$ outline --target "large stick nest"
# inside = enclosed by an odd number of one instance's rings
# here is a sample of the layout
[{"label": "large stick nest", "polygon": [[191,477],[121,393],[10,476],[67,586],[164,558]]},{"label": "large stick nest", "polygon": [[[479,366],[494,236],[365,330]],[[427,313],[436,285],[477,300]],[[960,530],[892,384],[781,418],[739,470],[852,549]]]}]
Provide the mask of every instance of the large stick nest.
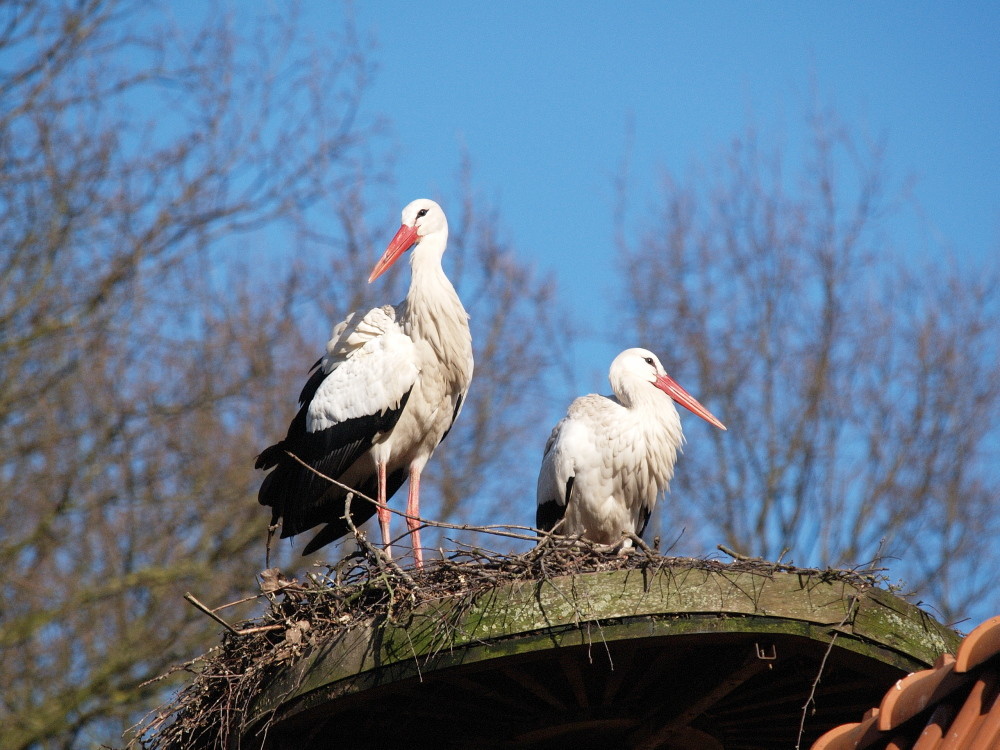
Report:
[{"label": "large stick nest", "polygon": [[419,569],[404,569],[368,543],[338,564],[315,568],[301,581],[284,577],[276,568],[263,571],[259,578],[261,596],[267,599],[268,609],[258,618],[231,626],[204,609],[226,626],[221,645],[175,670],[189,671],[194,677],[172,702],[150,715],[136,731],[136,745],[152,750],[239,747],[247,709],[260,692],[287,664],[340,634],[361,624],[402,622],[413,609],[426,602],[448,600],[467,601],[503,583],[540,581],[564,575],[614,570],[644,570],[652,573],[665,566],[721,572],[747,572],[764,575],[790,571],[842,581],[861,589],[884,583],[884,576],[874,567],[865,570],[803,569],[791,565],[738,557],[733,562],[664,556],[642,544],[630,554],[616,554],[617,550],[587,543],[562,543],[554,536],[525,554],[502,554],[467,548]]}]

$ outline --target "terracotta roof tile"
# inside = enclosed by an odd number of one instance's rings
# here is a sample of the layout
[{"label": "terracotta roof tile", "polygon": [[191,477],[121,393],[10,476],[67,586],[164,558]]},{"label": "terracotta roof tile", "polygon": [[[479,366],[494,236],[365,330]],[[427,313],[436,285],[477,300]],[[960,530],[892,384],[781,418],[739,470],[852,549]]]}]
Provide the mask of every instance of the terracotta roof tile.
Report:
[{"label": "terracotta roof tile", "polygon": [[994,655],[1000,653],[1000,616],[996,616],[983,623],[971,632],[963,641],[958,650],[956,661],[956,671],[961,672],[969,671]]},{"label": "terracotta roof tile", "polygon": [[877,727],[878,709],[870,709],[869,714],[874,710],[875,714],[858,723],[842,725],[831,730],[820,737],[812,746],[812,750],[837,750],[851,748],[865,747],[876,741],[882,736]]},{"label": "terracotta roof tile", "polygon": [[947,653],[934,668],[910,674],[896,682],[894,686],[887,692],[880,705],[880,715],[878,727],[883,732],[888,731],[923,711],[929,705],[937,705],[954,691],[966,685],[969,677],[954,673],[955,658]]},{"label": "terracotta roof tile", "polygon": [[940,705],[935,708],[917,740],[913,745],[913,750],[932,750],[938,747],[944,736],[946,727],[950,726],[956,710],[950,705]]},{"label": "terracotta roof tile", "polygon": [[944,655],[930,669],[913,673],[898,681],[885,695],[879,707],[867,712],[861,722],[841,725],[828,731],[812,745],[812,750],[862,750],[866,748],[885,748],[889,750],[953,750],[959,748],[1000,748],[1000,615],[981,624],[962,641],[955,657]]}]

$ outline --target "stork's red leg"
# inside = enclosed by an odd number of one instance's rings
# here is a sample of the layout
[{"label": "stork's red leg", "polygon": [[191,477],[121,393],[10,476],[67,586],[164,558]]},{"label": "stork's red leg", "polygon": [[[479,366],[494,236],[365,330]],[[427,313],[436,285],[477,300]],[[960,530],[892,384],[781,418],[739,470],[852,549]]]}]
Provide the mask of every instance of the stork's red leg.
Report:
[{"label": "stork's red leg", "polygon": [[386,506],[386,468],[385,463],[380,461],[377,466],[378,472],[378,488],[377,499],[379,504],[377,510],[377,514],[381,532],[383,547],[388,557],[391,558],[391,549],[390,522],[391,514]]},{"label": "stork's red leg", "polygon": [[422,568],[423,562],[423,554],[420,542],[419,499],[420,469],[411,466],[409,474],[409,492],[406,512],[407,516],[406,522],[411,535],[411,540],[414,553],[416,567]]}]

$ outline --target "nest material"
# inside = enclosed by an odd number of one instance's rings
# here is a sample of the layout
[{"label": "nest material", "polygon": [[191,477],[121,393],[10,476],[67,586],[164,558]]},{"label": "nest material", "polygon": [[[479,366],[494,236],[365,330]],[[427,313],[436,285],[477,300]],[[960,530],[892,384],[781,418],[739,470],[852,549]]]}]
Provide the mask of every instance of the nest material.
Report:
[{"label": "nest material", "polygon": [[885,582],[879,570],[804,569],[791,565],[739,557],[729,564],[713,559],[665,557],[643,545],[627,554],[616,554],[619,549],[584,543],[543,543],[527,553],[514,555],[475,550],[462,551],[418,569],[404,570],[369,544],[337,564],[321,567],[301,581],[285,578],[276,568],[263,571],[260,576],[261,594],[270,604],[263,616],[234,627],[228,626],[220,645],[197,659],[175,669],[191,672],[195,677],[170,703],[157,711],[137,731],[135,745],[152,750],[237,747],[245,729],[246,709],[279,670],[306,652],[359,625],[377,622],[398,623],[422,603],[441,600],[472,601],[479,595],[504,583],[538,581],[565,575],[621,570],[643,570],[653,573],[663,567],[698,569],[719,572],[745,572],[768,576],[780,572],[796,572],[866,588]]}]

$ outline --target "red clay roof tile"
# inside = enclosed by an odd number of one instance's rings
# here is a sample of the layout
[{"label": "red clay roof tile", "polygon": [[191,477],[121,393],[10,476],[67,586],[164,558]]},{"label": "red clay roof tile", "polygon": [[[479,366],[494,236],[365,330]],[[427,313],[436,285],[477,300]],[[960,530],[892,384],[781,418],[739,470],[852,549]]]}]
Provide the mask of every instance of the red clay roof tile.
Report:
[{"label": "red clay roof tile", "polygon": [[894,728],[926,709],[928,705],[937,705],[953,692],[969,682],[969,676],[953,674],[955,659],[949,655],[950,660],[939,668],[912,673],[900,680],[887,692],[880,705],[879,729],[884,732]]},{"label": "red clay roof tile", "polygon": [[911,674],[897,682],[885,695],[879,708],[868,711],[861,722],[841,725],[828,731],[813,744],[812,750],[856,750],[876,746],[892,750],[943,750],[1000,748],[1000,615],[983,623],[971,632],[959,646],[957,657],[946,655],[937,661],[933,668]]},{"label": "red clay roof tile", "polygon": [[959,672],[967,672],[996,654],[1000,653],[1000,616],[995,616],[975,628],[963,641],[958,650],[955,669]]},{"label": "red clay roof tile", "polygon": [[950,725],[955,713],[955,707],[943,703],[935,708],[914,745],[912,750],[935,750],[943,740],[946,728]]},{"label": "red clay roof tile", "polygon": [[860,723],[843,725],[827,732],[812,745],[812,750],[846,750],[858,747],[864,747],[880,738],[881,734],[877,728],[878,714],[878,709],[870,709],[866,714],[866,718]]}]

